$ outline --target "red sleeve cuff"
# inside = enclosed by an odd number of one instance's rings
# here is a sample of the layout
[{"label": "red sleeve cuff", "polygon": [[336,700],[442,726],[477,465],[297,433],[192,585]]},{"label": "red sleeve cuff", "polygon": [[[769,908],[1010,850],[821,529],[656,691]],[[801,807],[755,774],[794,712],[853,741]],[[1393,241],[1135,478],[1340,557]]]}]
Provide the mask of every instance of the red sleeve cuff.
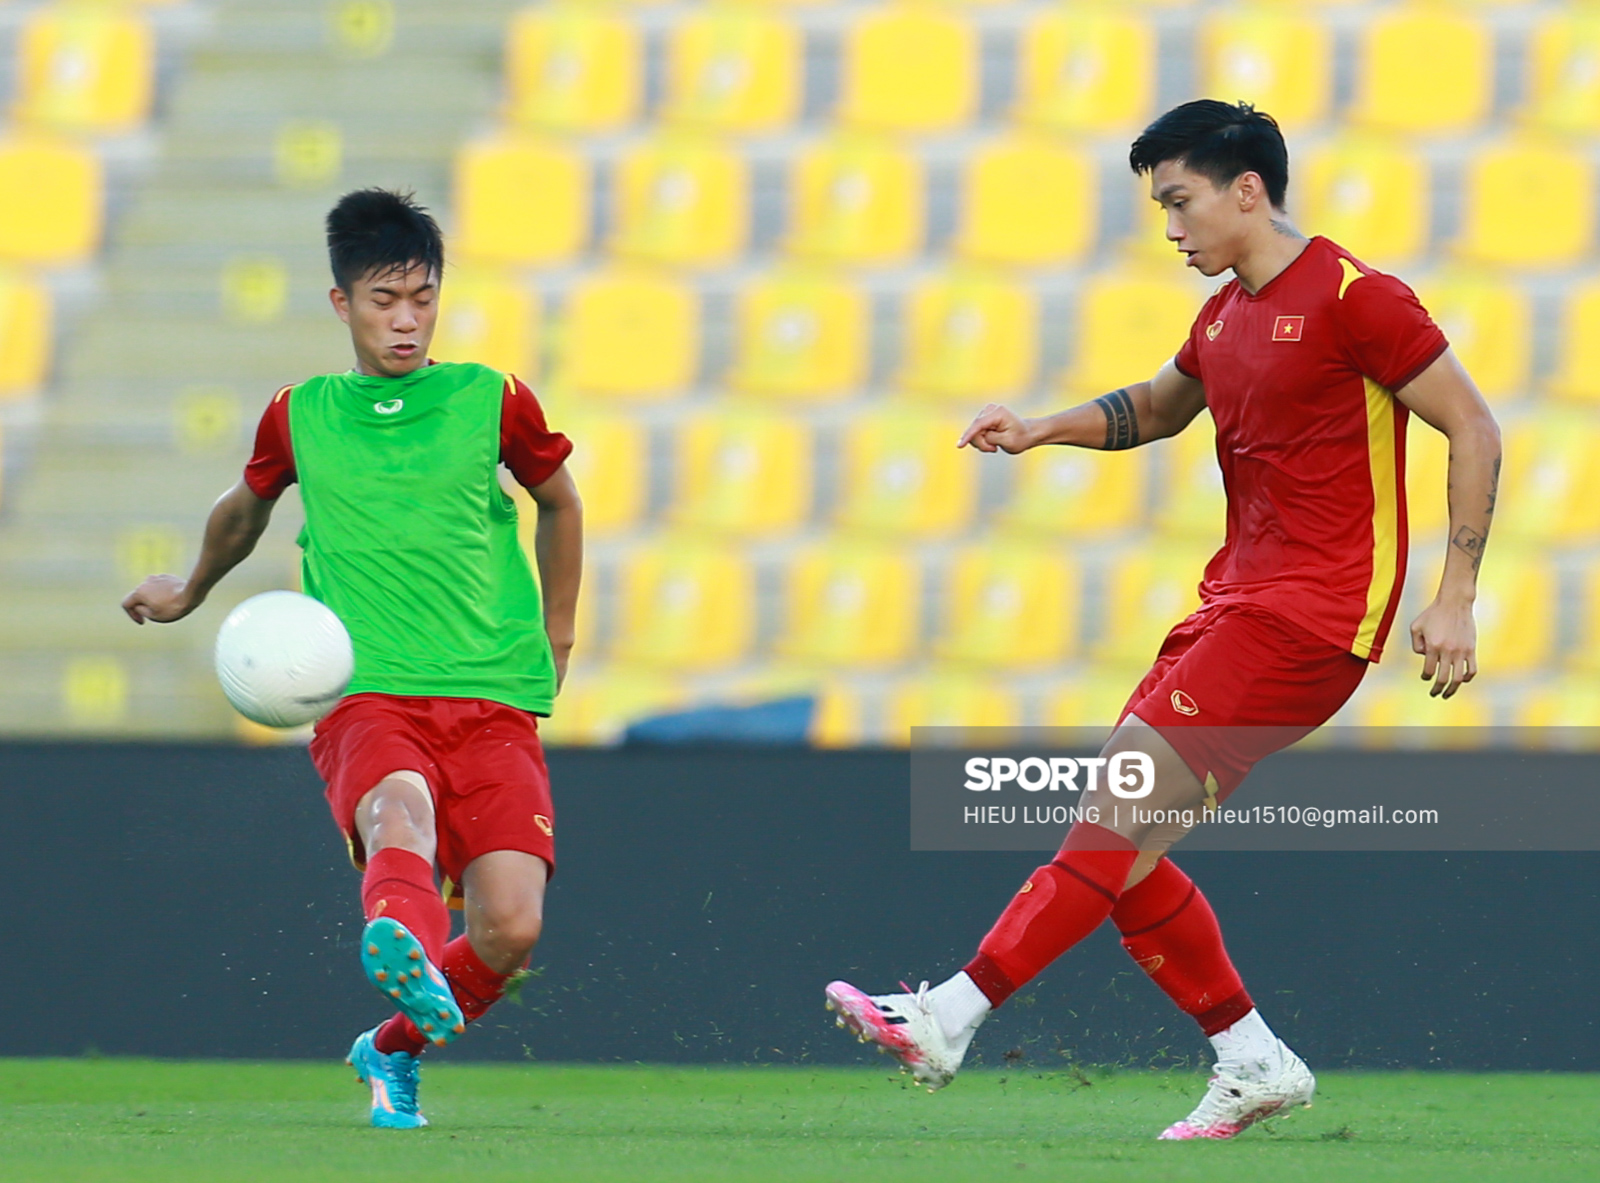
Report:
[{"label": "red sleeve cuff", "polygon": [[1441,335],[1435,347],[1427,354],[1425,358],[1408,371],[1390,387],[1391,391],[1397,392],[1407,386],[1425,371],[1449,349],[1449,342]]}]

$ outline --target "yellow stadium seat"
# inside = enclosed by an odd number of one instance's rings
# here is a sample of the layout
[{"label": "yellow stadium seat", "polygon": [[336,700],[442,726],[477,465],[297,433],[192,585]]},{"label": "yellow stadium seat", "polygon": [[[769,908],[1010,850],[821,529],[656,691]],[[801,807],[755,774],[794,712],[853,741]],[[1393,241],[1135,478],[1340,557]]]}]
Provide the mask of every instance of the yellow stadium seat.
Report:
[{"label": "yellow stadium seat", "polygon": [[601,131],[618,129],[637,118],[643,95],[643,46],[639,29],[623,17],[572,4],[526,8],[513,18],[508,32],[507,53],[508,118],[513,122],[558,131]]},{"label": "yellow stadium seat", "polygon": [[808,273],[782,273],[760,278],[740,292],[737,304],[735,361],[728,377],[732,386],[741,392],[815,400],[833,399],[848,394],[866,379],[869,361],[870,304],[862,290],[847,281],[827,275]]},{"label": "yellow stadium seat", "polygon": [[585,248],[591,233],[591,167],[580,154],[556,143],[523,138],[500,138],[468,144],[456,157],[454,184],[457,231],[454,245],[462,258],[479,262],[537,266],[568,263]]},{"label": "yellow stadium seat", "polygon": [[779,648],[784,655],[837,667],[870,667],[896,664],[913,654],[920,631],[922,576],[915,562],[905,551],[894,547],[867,547],[834,541],[806,550],[790,563],[787,580],[786,626]]},{"label": "yellow stadium seat", "polygon": [[1593,748],[1600,739],[1600,686],[1590,677],[1570,676],[1554,680],[1542,679],[1519,695],[1513,716],[1513,725],[1519,728],[1560,728],[1565,732],[1552,735],[1529,735],[1525,731],[1516,737],[1516,746],[1563,747]]},{"label": "yellow stadium seat", "polygon": [[743,658],[751,645],[755,623],[755,575],[747,559],[739,551],[685,538],[667,537],[625,558],[620,572],[618,633],[612,655],[623,662],[680,670],[724,667]]},{"label": "yellow stadium seat", "polygon": [[1426,249],[1430,230],[1429,168],[1425,159],[1398,142],[1369,137],[1347,137],[1328,146],[1308,152],[1298,185],[1305,198],[1303,230],[1330,238],[1366,262],[1389,265],[1414,259]]},{"label": "yellow stadium seat", "polygon": [[907,298],[905,320],[906,364],[898,380],[907,390],[950,398],[1011,395],[1026,388],[1033,379],[1038,343],[1037,304],[1031,292],[1005,279],[958,272],[933,277],[917,285]]},{"label": "yellow stadium seat", "polygon": [[966,729],[971,728],[1015,728],[1022,724],[1021,702],[1017,694],[993,679],[961,673],[935,673],[919,675],[906,680],[891,693],[887,704],[884,740],[891,744],[908,745],[913,742],[912,728]]},{"label": "yellow stadium seat", "polygon": [[541,308],[538,296],[526,286],[498,273],[451,269],[441,288],[437,326],[429,352],[438,361],[474,361],[515,375],[532,384],[538,377]]},{"label": "yellow stadium seat", "polygon": [[1063,386],[1068,393],[1096,395],[1153,377],[1162,365],[1180,350],[1204,301],[1202,295],[1186,282],[1148,267],[1103,272],[1090,278],[1079,291],[1076,312],[1077,359],[1063,375]]},{"label": "yellow stadium seat", "polygon": [[1535,419],[1525,419],[1503,429],[1502,495],[1497,507],[1488,561],[1494,562],[1495,546],[1501,543],[1555,542],[1591,544],[1600,540],[1600,427],[1591,415],[1574,412],[1546,413]]},{"label": "yellow stadium seat", "polygon": [[1055,665],[1077,654],[1082,606],[1082,574],[1067,555],[1031,542],[1004,542],[963,549],[954,559],[947,572],[942,629],[934,651],[940,658],[987,667],[1028,668]]},{"label": "yellow stadium seat", "polygon": [[1590,403],[1600,402],[1600,281],[1591,280],[1569,288],[1564,292],[1559,335],[1559,362],[1557,371],[1550,379],[1548,389],[1550,393],[1564,399]]},{"label": "yellow stadium seat", "polygon": [[1108,733],[1116,723],[1125,705],[1148,670],[1153,652],[1137,665],[1090,665],[1082,668],[1076,675],[1055,685],[1045,694],[1041,721],[1044,726],[1055,728],[1089,728]]},{"label": "yellow stadium seat", "polygon": [[[1432,683],[1420,681],[1421,657],[1403,652],[1396,664],[1404,667],[1390,675],[1369,676],[1353,695],[1346,716],[1354,725],[1367,729],[1397,729],[1389,734],[1371,733],[1362,736],[1367,746],[1436,748],[1475,747],[1483,743],[1482,732],[1494,723],[1492,708],[1481,679],[1465,686],[1449,699],[1429,696]],[[1465,729],[1452,737],[1449,729]]]},{"label": "yellow stadium seat", "polygon": [[[583,500],[583,522],[586,535],[612,535],[637,525],[643,517],[649,499],[650,451],[647,428],[634,416],[583,409],[568,412],[559,402],[545,405],[549,426],[571,438],[574,447],[565,463]],[[524,518],[525,544],[531,546],[533,521]]]},{"label": "yellow stadium seat", "polygon": [[779,18],[733,9],[707,9],[690,17],[674,27],[668,47],[668,94],[661,114],[666,121],[726,131],[772,131],[793,123],[801,106],[803,38],[798,28]]},{"label": "yellow stadium seat", "polygon": [[791,170],[790,194],[793,222],[786,246],[790,253],[819,260],[860,263],[895,263],[906,259],[922,247],[925,235],[922,163],[904,150],[876,140],[841,138],[818,144],[801,153]]},{"label": "yellow stadium seat", "polygon": [[1581,574],[1578,643],[1568,650],[1566,663],[1575,668],[1590,671],[1600,671],[1600,561],[1591,560]]},{"label": "yellow stadium seat", "polygon": [[625,155],[616,168],[615,197],[617,232],[610,246],[619,255],[660,263],[714,265],[730,263],[744,249],[749,231],[749,179],[744,157],[712,142],[673,138],[642,145]]},{"label": "yellow stadium seat", "polygon": [[1548,661],[1554,645],[1558,612],[1558,579],[1552,564],[1541,553],[1512,545],[1497,545],[1505,539],[1495,539],[1489,548],[1478,581],[1474,612],[1478,635],[1478,661],[1480,668],[1500,677],[1536,670]]},{"label": "yellow stadium seat", "polygon": [[835,521],[844,528],[879,531],[899,536],[934,536],[950,533],[968,524],[975,507],[978,461],[970,450],[957,450],[956,444],[964,423],[941,416],[900,410],[868,412],[844,427],[842,489]]},{"label": "yellow stadium seat", "polygon": [[1040,447],[1013,459],[1015,489],[999,520],[1010,528],[1074,537],[1120,534],[1143,526],[1148,472],[1146,449],[1106,452],[1070,447]]},{"label": "yellow stadium seat", "polygon": [[1155,98],[1156,33],[1152,26],[1136,14],[1087,6],[1046,12],[1033,20],[1024,32],[1019,50],[1017,119],[1021,122],[1070,131],[1113,132],[1140,126],[1149,119]]},{"label": "yellow stadium seat", "polygon": [[1171,536],[1221,544],[1226,530],[1226,496],[1216,450],[1215,425],[1209,414],[1202,413],[1178,436],[1148,444],[1149,462],[1161,476],[1162,488],[1154,522],[1160,530]]},{"label": "yellow stadium seat", "polygon": [[155,41],[147,21],[137,13],[119,9],[115,5],[59,4],[37,8],[25,23],[19,41],[16,116],[22,122],[61,128],[105,133],[133,130],[147,120],[154,90]]},{"label": "yellow stadium seat", "polygon": [[1098,180],[1095,162],[1083,153],[1035,136],[1011,135],[989,143],[968,157],[963,169],[961,218],[953,246],[957,254],[979,262],[1027,265],[1056,265],[1080,259],[1096,241],[1098,214]]},{"label": "yellow stadium seat", "polygon": [[1407,466],[1406,484],[1409,536],[1413,545],[1446,539],[1449,525],[1447,485],[1448,471],[1449,441],[1443,434],[1413,415],[1408,419],[1406,440]]},{"label": "yellow stadium seat", "polygon": [[1533,24],[1523,70],[1530,99],[1521,114],[1528,123],[1563,132],[1593,132],[1600,129],[1600,13],[1591,9],[1552,14]]},{"label": "yellow stadium seat", "polygon": [[845,124],[880,130],[931,132],[949,130],[965,125],[974,115],[978,97],[978,40],[975,30],[958,15],[936,8],[901,2],[870,10],[847,32],[841,60],[842,90],[838,116]]},{"label": "yellow stadium seat", "polygon": [[1485,263],[1536,266],[1558,266],[1576,263],[1593,248],[1595,192],[1592,167],[1584,153],[1551,142],[1510,140],[1477,154],[1467,173],[1463,231],[1457,247],[1466,258]]},{"label": "yellow stadium seat", "polygon": [[1416,285],[1418,297],[1445,334],[1459,360],[1487,399],[1493,401],[1519,397],[1527,392],[1532,362],[1532,312],[1527,295],[1519,285],[1478,272],[1437,275]]},{"label": "yellow stadium seat", "polygon": [[0,271],[0,402],[38,391],[46,377],[51,353],[53,314],[51,297],[44,286],[19,274]]},{"label": "yellow stadium seat", "polygon": [[687,688],[681,679],[656,670],[606,666],[592,668],[581,653],[576,657],[550,717],[539,721],[540,738],[548,745],[603,745],[619,743],[627,726],[637,720],[687,706]]},{"label": "yellow stadium seat", "polygon": [[1371,18],[1362,28],[1358,53],[1357,97],[1351,112],[1352,121],[1373,127],[1408,132],[1465,132],[1478,126],[1489,114],[1493,85],[1493,44],[1489,29],[1476,17],[1425,4],[1410,4],[1388,9]]},{"label": "yellow stadium seat", "polygon": [[1200,42],[1202,93],[1230,101],[1243,100],[1272,115],[1283,127],[1294,128],[1316,123],[1326,116],[1332,89],[1332,35],[1327,26],[1315,18],[1263,5],[1220,10],[1203,22]]},{"label": "yellow stadium seat", "polygon": [[1095,660],[1133,666],[1152,664],[1169,630],[1200,606],[1198,588],[1206,565],[1214,552],[1189,545],[1164,544],[1159,546],[1142,546],[1118,556],[1108,572],[1104,617],[1092,650]]},{"label": "yellow stadium seat", "polygon": [[86,149],[57,140],[27,136],[0,140],[0,260],[45,265],[82,263],[99,248],[103,225],[103,175],[97,158]]},{"label": "yellow stadium seat", "polygon": [[675,280],[647,272],[620,270],[589,276],[575,286],[568,297],[561,338],[562,366],[557,375],[559,385],[579,392],[628,398],[661,399],[673,397],[695,381],[700,351],[700,315],[696,293]]},{"label": "yellow stadium seat", "polygon": [[676,457],[677,496],[671,520],[688,527],[748,534],[772,534],[798,527],[810,511],[812,495],[812,434],[808,425],[791,417],[720,409],[698,416],[679,430]]}]

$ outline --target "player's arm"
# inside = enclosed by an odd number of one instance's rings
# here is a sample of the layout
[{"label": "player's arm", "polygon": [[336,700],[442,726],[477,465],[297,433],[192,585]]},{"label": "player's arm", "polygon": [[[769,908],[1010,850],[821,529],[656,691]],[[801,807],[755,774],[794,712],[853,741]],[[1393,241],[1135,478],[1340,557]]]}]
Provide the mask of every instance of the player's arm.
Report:
[{"label": "player's arm", "polygon": [[124,610],[135,623],[179,621],[199,606],[218,582],[252,552],[269,521],[276,501],[259,498],[242,479],[216,502],[206,524],[200,556],[187,579],[168,574],[150,575],[121,602]]},{"label": "player's arm", "polygon": [[574,479],[563,463],[544,481],[528,490],[538,508],[535,538],[535,556],[542,590],[545,625],[552,647],[556,667],[558,686],[564,681],[571,651],[575,642],[575,622],[582,567],[582,504]]},{"label": "player's arm", "polygon": [[1186,427],[1206,405],[1203,385],[1179,369],[1170,359],[1150,381],[1138,383],[1051,415],[1026,420],[1005,406],[990,403],[977,415],[958,441],[958,447],[970,445],[985,453],[1000,450],[1015,454],[1042,444],[1061,444],[1105,450],[1122,450],[1175,435]]},{"label": "player's arm", "polygon": [[1449,697],[1477,674],[1473,611],[1479,566],[1485,550],[1496,502],[1502,454],[1499,427],[1476,387],[1451,350],[1447,350],[1415,379],[1397,392],[1396,398],[1449,439],[1448,486],[1449,544],[1437,596],[1411,625],[1412,649],[1425,658],[1421,677],[1433,682],[1429,694]]}]

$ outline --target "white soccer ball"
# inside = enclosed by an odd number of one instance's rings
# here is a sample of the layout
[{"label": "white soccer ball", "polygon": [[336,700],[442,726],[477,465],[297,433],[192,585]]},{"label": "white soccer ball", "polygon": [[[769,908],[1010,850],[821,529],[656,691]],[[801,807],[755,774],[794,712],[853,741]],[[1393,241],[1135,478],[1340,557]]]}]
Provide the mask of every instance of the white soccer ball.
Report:
[{"label": "white soccer ball", "polygon": [[293,591],[277,590],[255,595],[234,608],[220,628],[215,647],[215,668],[224,693],[237,711],[254,722],[272,727],[294,727],[314,721],[329,711],[343,694],[353,674],[353,651],[348,632],[333,611],[317,600]]}]

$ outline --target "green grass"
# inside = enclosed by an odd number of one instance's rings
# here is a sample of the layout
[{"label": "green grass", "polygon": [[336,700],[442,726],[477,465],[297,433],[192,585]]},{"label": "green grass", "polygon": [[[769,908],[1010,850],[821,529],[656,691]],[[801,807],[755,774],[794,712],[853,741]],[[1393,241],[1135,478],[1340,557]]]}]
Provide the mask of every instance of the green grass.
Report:
[{"label": "green grass", "polygon": [[989,1179],[1250,1181],[1600,1179],[1600,1075],[1325,1074],[1316,1107],[1225,1144],[1157,1144],[1154,1133],[1190,1108],[1204,1081],[1192,1073],[977,1071],[934,1097],[910,1088],[884,1070],[856,1069],[429,1065],[424,1074],[424,1102],[434,1126],[418,1133],[366,1129],[364,1093],[341,1064],[0,1059],[0,1177],[7,1181],[338,1181],[458,1179],[468,1183],[499,1181],[805,1180],[936,1181]]}]

